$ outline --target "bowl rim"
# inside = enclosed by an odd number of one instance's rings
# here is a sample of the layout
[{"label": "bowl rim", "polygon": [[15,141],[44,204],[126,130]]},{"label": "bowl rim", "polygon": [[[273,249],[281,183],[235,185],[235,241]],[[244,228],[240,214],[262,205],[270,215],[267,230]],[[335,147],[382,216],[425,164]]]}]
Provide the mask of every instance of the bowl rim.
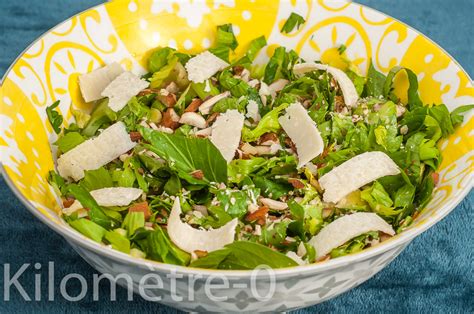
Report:
[{"label": "bowl rim", "polygon": [[[174,272],[186,275],[207,277],[219,275],[231,279],[243,279],[251,276],[255,278],[268,277],[268,272],[254,272],[254,270],[240,270],[208,269],[168,264],[147,259],[140,259],[105,246],[86,237],[64,224],[55,222],[42,215],[30,201],[18,189],[0,160],[0,173],[3,177],[7,185],[13,193],[30,212],[51,229],[61,236],[71,245],[75,244],[82,248],[87,249],[98,255],[102,255],[115,261],[139,267],[146,267],[151,271],[161,271]],[[296,273],[303,275],[310,273],[316,273],[330,269],[340,268],[353,263],[366,260],[374,256],[382,254],[397,247],[406,245],[422,233],[443,219],[462,201],[471,190],[474,184],[472,173],[465,187],[443,206],[441,210],[426,219],[424,223],[413,229],[406,230],[384,242],[356,253],[323,262],[276,269],[272,269],[272,273],[280,278],[292,277]],[[401,24],[430,42],[450,58],[472,83],[472,79],[469,74],[454,57],[432,39],[408,24],[383,12],[360,3],[352,2],[351,4],[374,12],[391,19],[396,22]],[[0,81],[0,89],[14,66],[32,46],[42,39],[53,30],[85,12],[99,8],[108,4],[107,2],[89,8],[79,12],[60,22],[44,32],[33,41],[18,55],[5,72]]]}]

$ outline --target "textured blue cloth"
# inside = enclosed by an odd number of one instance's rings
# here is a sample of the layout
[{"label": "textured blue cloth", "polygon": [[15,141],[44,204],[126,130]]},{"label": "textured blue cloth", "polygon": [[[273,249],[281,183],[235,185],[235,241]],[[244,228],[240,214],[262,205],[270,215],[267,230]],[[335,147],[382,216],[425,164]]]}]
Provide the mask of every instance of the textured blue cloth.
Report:
[{"label": "textured blue cloth", "polygon": [[[474,313],[473,246],[473,211],[474,193],[472,193],[445,219],[419,237],[391,264],[369,281],[345,294],[327,302],[298,312],[302,313],[325,312],[386,312],[401,313],[406,312],[465,313]],[[30,296],[34,297],[34,275],[39,274],[46,279],[47,273],[45,269],[49,261],[55,261],[56,278],[62,278],[67,274],[75,272],[84,275],[90,287],[92,275],[95,271],[78,256],[63,239],[37,220],[15,197],[0,177],[0,265],[11,264],[11,269],[15,271],[24,263],[33,264],[20,279]],[[474,73],[474,41],[472,36],[474,0],[447,1],[443,0],[420,1],[404,0],[361,0],[359,1],[389,14],[416,28],[436,41],[458,60],[472,77]],[[4,73],[8,67],[27,45],[41,34],[59,22],[74,14],[99,3],[99,0],[55,0],[41,1],[33,0],[11,1],[1,0],[0,5],[0,75]],[[67,302],[59,296],[55,302],[46,301],[47,286],[44,279],[41,288],[42,302],[26,302],[14,288],[9,302],[0,301],[0,312],[46,312],[50,313],[75,312],[152,312],[173,313],[177,310],[147,302],[137,296],[135,302],[127,302],[125,289],[118,290],[118,301],[112,302],[103,297],[97,302],[92,301],[92,295],[77,303]],[[105,283],[100,290],[100,296],[109,296],[109,289]],[[3,270],[0,276],[1,301],[3,299]],[[71,281],[71,295],[78,286],[77,281]],[[34,263],[39,263],[44,267],[40,270],[33,270]]]}]

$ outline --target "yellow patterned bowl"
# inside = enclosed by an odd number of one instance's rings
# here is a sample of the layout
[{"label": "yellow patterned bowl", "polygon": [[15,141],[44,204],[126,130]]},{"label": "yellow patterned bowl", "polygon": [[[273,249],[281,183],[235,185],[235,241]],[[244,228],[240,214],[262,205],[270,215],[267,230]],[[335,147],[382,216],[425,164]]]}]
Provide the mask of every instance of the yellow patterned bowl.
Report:
[{"label": "yellow patterned bowl", "polygon": [[[463,104],[474,103],[474,90],[471,79],[447,53],[423,35],[390,17],[360,5],[338,1],[320,0],[270,1],[259,0],[225,1],[219,0],[199,1],[177,0],[173,1],[129,0],[110,2],[84,12],[60,24],[36,40],[12,65],[2,82],[0,100],[0,157],[2,171],[10,187],[31,212],[52,229],[65,237],[83,258],[100,271],[116,275],[121,273],[130,274],[135,292],[139,290],[139,283],[145,274],[151,273],[160,276],[162,284],[146,293],[157,301],[186,310],[203,311],[281,311],[315,304],[333,297],[365,281],[393,260],[414,237],[433,225],[451,211],[471,189],[473,168],[473,118],[471,113],[453,135],[441,145],[443,157],[439,185],[429,206],[408,230],[380,245],[356,254],[316,264],[266,272],[204,270],[179,267],[134,258],[100,245],[84,237],[63,223],[58,216],[59,203],[46,181],[46,174],[54,167],[51,145],[55,138],[45,114],[45,107],[59,98],[63,115],[71,119],[70,107],[88,109],[78,91],[77,76],[112,61],[118,61],[126,68],[141,73],[146,51],[159,45],[167,45],[196,53],[212,44],[216,24],[231,23],[235,25],[240,47],[259,35],[266,35],[270,46],[258,56],[260,61],[267,59],[276,44],[297,50],[305,60],[329,59],[335,45],[345,44],[349,57],[356,62],[362,72],[366,72],[369,59],[373,60],[379,70],[386,72],[397,64],[413,69],[418,74],[421,96],[425,103],[445,103],[451,109]],[[299,12],[308,21],[299,30],[289,35],[280,34],[279,30],[287,17],[293,11]],[[226,275],[222,286],[209,294],[205,284]]]}]

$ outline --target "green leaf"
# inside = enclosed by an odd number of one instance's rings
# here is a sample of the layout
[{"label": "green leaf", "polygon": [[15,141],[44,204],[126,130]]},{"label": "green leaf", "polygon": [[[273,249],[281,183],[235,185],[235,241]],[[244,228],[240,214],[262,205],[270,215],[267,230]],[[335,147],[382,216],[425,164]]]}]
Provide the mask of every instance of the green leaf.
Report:
[{"label": "green leaf", "polygon": [[452,111],[450,115],[451,117],[452,125],[455,126],[456,126],[462,123],[463,121],[463,117],[462,113],[469,111],[469,110],[474,109],[474,104],[469,104],[471,105],[466,105],[458,107]]},{"label": "green leaf", "polygon": [[403,186],[399,189],[397,191],[395,194],[394,199],[394,206],[398,208],[404,208],[412,204],[413,204],[416,189],[412,184],[408,183]]},{"label": "green leaf", "polygon": [[265,71],[263,81],[268,84],[271,84],[277,77],[279,73],[280,72],[285,59],[286,53],[285,48],[283,47],[277,47],[274,52],[274,53],[267,64],[265,68]]},{"label": "green leaf", "polygon": [[225,24],[217,27],[216,39],[214,47],[209,49],[209,52],[213,53],[213,54],[227,62],[229,62],[229,56],[230,50],[234,50],[239,45],[233,32],[232,24]]},{"label": "green leaf", "polygon": [[105,240],[106,240],[111,244],[113,249],[126,253],[130,253],[130,241],[124,236],[115,231],[107,231],[105,234]]},{"label": "green leaf", "polygon": [[290,258],[283,254],[275,251],[265,246],[253,242],[243,241],[237,241],[228,245],[223,249],[211,252],[205,257],[199,259],[191,263],[190,266],[193,267],[221,269],[253,269],[259,266],[265,265],[274,268],[297,266],[297,263]]},{"label": "green leaf", "polygon": [[389,194],[385,190],[383,186],[379,182],[375,181],[372,187],[366,189],[361,192],[361,198],[367,202],[374,212],[382,216],[390,217],[398,215],[402,210],[395,210],[395,207],[393,207],[393,202]]},{"label": "green leaf", "polygon": [[116,221],[107,216],[102,209],[97,203],[87,190],[83,187],[79,185],[75,184],[70,184],[67,188],[67,192],[73,195],[75,199],[81,203],[83,207],[89,209],[88,213],[91,221],[99,225],[108,230],[118,225]]},{"label": "green leaf", "polygon": [[75,109],[71,107],[71,111],[75,119],[77,126],[82,129],[87,124],[91,117],[90,115],[81,110],[77,109]]},{"label": "green leaf", "polygon": [[427,113],[428,109],[425,107],[418,107],[414,109],[405,113],[400,123],[401,126],[405,125],[409,128],[408,129],[409,134],[412,134],[421,130],[425,123],[425,118],[427,117]]},{"label": "green leaf", "polygon": [[172,243],[167,235],[158,225],[157,229],[153,232],[149,234],[146,240],[146,252],[148,257],[154,260],[160,261],[165,263],[179,265],[188,265],[190,260],[190,255],[180,249]]},{"label": "green leaf", "polygon": [[288,33],[292,32],[295,28],[298,29],[299,29],[300,25],[304,24],[305,23],[305,19],[300,15],[296,13],[292,12],[289,17],[284,24],[281,30],[281,33]]},{"label": "green leaf", "polygon": [[219,101],[213,106],[212,111],[213,112],[225,113],[228,110],[235,109],[242,113],[246,112],[245,111],[245,108],[246,102],[243,102],[243,101],[239,103],[237,99],[232,97],[228,97]]},{"label": "green leaf", "polygon": [[86,136],[86,137],[90,137],[94,136],[98,129],[104,125],[116,120],[117,118],[117,114],[109,108],[108,103],[108,98],[105,98],[98,103],[95,108],[91,114],[91,117],[83,130],[82,129],[82,134]]},{"label": "green leaf", "polygon": [[57,193],[64,194],[66,193],[67,187],[64,179],[53,170],[52,170],[48,172],[47,182],[55,189]]},{"label": "green leaf", "polygon": [[81,187],[85,188],[88,192],[95,190],[108,187],[113,187],[113,181],[111,176],[108,170],[107,171],[103,166],[95,170],[86,170],[84,178],[79,183]]},{"label": "green leaf", "polygon": [[182,188],[180,179],[179,178],[177,175],[172,175],[168,181],[166,183],[164,187],[164,191],[170,195],[177,195],[181,193],[181,188]]},{"label": "green leaf", "polygon": [[147,65],[148,67],[148,71],[152,73],[156,72],[162,69],[168,62],[169,57],[175,53],[174,49],[169,47],[165,47],[163,48],[159,48],[152,53],[148,59]]},{"label": "green leaf", "polygon": [[177,56],[173,54],[169,54],[167,60],[167,64],[162,67],[158,71],[154,72],[150,79],[150,87],[153,88],[160,88],[163,84],[163,82],[169,78],[173,72],[173,71],[179,62],[179,60]]},{"label": "green leaf", "polygon": [[288,202],[288,204],[289,208],[292,215],[292,218],[295,220],[303,220],[305,215],[305,211],[303,206],[299,204],[293,199]]},{"label": "green leaf", "polygon": [[252,130],[246,127],[242,128],[242,140],[247,142],[251,142],[256,140],[266,133],[271,132],[275,132],[279,131],[281,127],[278,121],[278,118],[281,112],[289,106],[285,103],[275,108],[262,117],[257,126]]},{"label": "green leaf", "polygon": [[63,122],[63,118],[61,114],[57,111],[53,109],[59,106],[60,102],[59,100],[46,108],[46,111],[48,119],[52,127],[56,134],[59,134],[61,131],[61,126]]},{"label": "green leaf", "polygon": [[203,257],[198,259],[191,262],[189,266],[192,267],[208,269],[217,269],[227,257],[231,254],[231,250],[229,249],[222,249],[220,250],[214,251]]},{"label": "green leaf", "polygon": [[134,234],[137,229],[142,228],[144,227],[145,223],[145,221],[144,212],[129,212],[126,216],[122,224],[122,227],[127,230],[130,237]]},{"label": "green leaf", "polygon": [[81,219],[70,221],[69,223],[71,226],[82,234],[91,239],[97,242],[101,243],[102,239],[106,233],[107,231],[106,229],[90,220],[81,218]]},{"label": "green leaf", "polygon": [[261,176],[256,176],[253,180],[255,186],[261,190],[262,195],[274,199],[278,199],[282,196],[287,194],[293,189],[291,185],[286,182],[279,181]]},{"label": "green leaf", "polygon": [[384,86],[386,79],[385,75],[377,71],[373,65],[372,61],[368,69],[366,87],[367,96],[372,97],[377,97],[377,98],[384,95]]},{"label": "green leaf", "polygon": [[60,152],[65,153],[69,151],[78,145],[84,142],[86,140],[85,139],[80,133],[76,132],[70,132],[66,134],[65,134],[59,138],[58,139],[58,140],[53,144],[57,146]]},{"label": "green leaf", "polygon": [[216,41],[216,46],[225,46],[230,48],[234,51],[236,47],[237,49],[238,44],[237,40],[233,32],[232,24],[223,24],[225,25],[221,25],[217,26]]},{"label": "green leaf", "polygon": [[250,61],[254,61],[256,57],[259,52],[267,43],[265,36],[261,36],[256,38],[251,41],[247,50],[246,55],[249,59]]},{"label": "green leaf", "polygon": [[267,159],[260,157],[254,157],[249,159],[236,159],[231,161],[228,165],[228,170],[229,180],[235,183],[239,183],[246,177],[250,174],[255,172],[262,167],[267,163]]},{"label": "green leaf", "polygon": [[241,218],[247,213],[249,203],[257,203],[257,198],[260,194],[260,189],[256,188],[249,188],[242,190],[218,190],[216,194],[216,198],[220,203],[220,207],[224,208],[225,212],[234,218],[236,217]]},{"label": "green leaf", "polygon": [[[192,90],[196,93],[201,100],[205,100],[207,97],[211,96],[215,96],[219,94],[220,93],[218,88],[213,85],[209,80],[204,81],[206,82],[198,83],[192,82],[190,85]],[[205,91],[208,89],[209,87],[209,91]]]},{"label": "green leaf", "polygon": [[441,104],[432,107],[428,109],[428,115],[429,115],[436,120],[441,128],[442,134],[443,137],[447,137],[449,135],[454,133],[454,128],[452,123],[451,116],[448,109],[445,104]]},{"label": "green leaf", "polygon": [[401,66],[397,66],[392,68],[387,76],[384,86],[384,97],[387,99],[391,99],[395,102],[399,102],[397,98],[392,92],[392,87],[393,81],[395,77],[401,70],[405,70],[407,74],[409,82],[409,87],[407,92],[408,100],[408,104],[411,110],[412,109],[423,106],[423,104],[419,96],[418,91],[418,81],[417,76],[414,72],[407,68],[399,67]]},{"label": "green leaf", "polygon": [[[140,131],[144,139],[152,144],[145,146],[157,154],[157,155],[166,160],[170,168],[177,170],[180,177],[190,182],[198,184],[206,182],[227,182],[227,163],[218,149],[211,143],[209,139],[195,138],[189,138],[177,135],[160,132],[147,128],[140,127]],[[204,175],[204,180],[198,180],[192,177],[191,173],[197,170],[201,170]]]},{"label": "green leaf", "polygon": [[284,220],[280,222],[271,224],[271,227],[265,226],[262,230],[261,240],[263,244],[267,245],[271,245],[277,247],[286,247],[282,243],[286,239],[287,235],[287,230],[292,220]]}]

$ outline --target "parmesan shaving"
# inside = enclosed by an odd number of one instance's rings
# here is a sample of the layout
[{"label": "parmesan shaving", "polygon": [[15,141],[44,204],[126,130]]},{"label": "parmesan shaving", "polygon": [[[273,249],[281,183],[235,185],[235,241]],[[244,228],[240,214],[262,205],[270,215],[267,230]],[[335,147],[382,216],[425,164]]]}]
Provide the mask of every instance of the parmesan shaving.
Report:
[{"label": "parmesan shaving", "polygon": [[324,148],[324,143],[315,122],[310,118],[305,108],[300,103],[296,103],[289,106],[286,110],[286,114],[278,119],[282,127],[296,146],[298,158],[298,163],[297,167],[300,168],[322,153]]},{"label": "parmesan shaving", "polygon": [[236,227],[238,222],[237,218],[235,218],[223,226],[217,229],[202,230],[196,229],[181,221],[181,217],[180,216],[182,212],[179,198],[176,197],[169,217],[167,230],[170,238],[173,243],[183,250],[189,253],[192,253],[197,250],[211,252],[220,249],[234,241]]},{"label": "parmesan shaving", "polygon": [[316,251],[316,258],[320,258],[330,253],[332,249],[339,247],[348,241],[358,236],[371,231],[380,231],[393,236],[395,232],[391,226],[375,213],[366,213],[360,212],[349,215],[346,215],[333,221],[325,227],[315,236],[309,241],[309,244],[313,245]]},{"label": "parmesan shaving", "polygon": [[71,178],[76,181],[83,179],[85,170],[95,170],[117,158],[131,149],[137,144],[131,140],[123,122],[117,122],[106,129],[96,137],[88,140],[80,144],[71,150],[60,156],[57,161],[57,168],[60,175],[65,178]]},{"label": "parmesan shaving", "polygon": [[361,154],[350,159],[333,169],[321,177],[319,181],[321,187],[325,190],[323,198],[325,202],[337,203],[347,195],[365,185],[381,177],[392,175],[398,175],[400,171],[398,167],[389,156],[382,152],[375,151]]}]

